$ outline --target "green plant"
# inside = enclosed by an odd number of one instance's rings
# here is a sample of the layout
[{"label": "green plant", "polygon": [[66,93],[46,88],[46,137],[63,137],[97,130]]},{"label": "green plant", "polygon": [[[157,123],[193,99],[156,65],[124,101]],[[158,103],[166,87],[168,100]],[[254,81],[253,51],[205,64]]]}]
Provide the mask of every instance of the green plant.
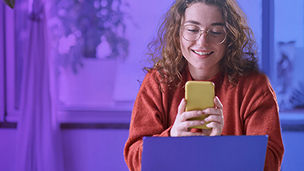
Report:
[{"label": "green plant", "polygon": [[4,0],[4,1],[9,7],[13,9],[15,5],[15,0]]},{"label": "green plant", "polygon": [[125,34],[127,25],[125,20],[129,19],[126,10],[128,7],[128,3],[121,0],[52,0],[52,7],[50,11],[51,17],[48,21],[51,21],[49,26],[52,36],[51,36],[54,41],[54,49],[57,49],[56,54],[58,57],[58,63],[64,67],[71,66],[74,72],[77,73],[78,67],[82,67],[82,58],[120,59],[124,60],[127,58],[129,51],[129,41]]}]

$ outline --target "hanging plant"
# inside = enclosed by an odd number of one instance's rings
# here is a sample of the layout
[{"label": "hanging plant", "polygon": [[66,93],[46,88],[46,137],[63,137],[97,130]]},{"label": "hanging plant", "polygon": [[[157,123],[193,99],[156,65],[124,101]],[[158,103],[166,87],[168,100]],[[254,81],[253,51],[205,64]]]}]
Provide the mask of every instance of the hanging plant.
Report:
[{"label": "hanging plant", "polygon": [[14,9],[15,4],[15,0],[4,0],[4,1],[10,8]]}]

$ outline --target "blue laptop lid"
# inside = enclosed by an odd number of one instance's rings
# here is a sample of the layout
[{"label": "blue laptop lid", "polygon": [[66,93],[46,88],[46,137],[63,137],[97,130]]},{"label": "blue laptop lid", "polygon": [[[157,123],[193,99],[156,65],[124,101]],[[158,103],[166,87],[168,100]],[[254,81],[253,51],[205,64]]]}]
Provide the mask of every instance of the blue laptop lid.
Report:
[{"label": "blue laptop lid", "polygon": [[206,136],[196,136],[194,137],[144,137],[143,140],[142,167],[142,171],[200,171],[204,170],[211,171],[235,170],[258,171],[262,171],[264,167],[265,158],[268,136],[212,136],[214,137]]}]

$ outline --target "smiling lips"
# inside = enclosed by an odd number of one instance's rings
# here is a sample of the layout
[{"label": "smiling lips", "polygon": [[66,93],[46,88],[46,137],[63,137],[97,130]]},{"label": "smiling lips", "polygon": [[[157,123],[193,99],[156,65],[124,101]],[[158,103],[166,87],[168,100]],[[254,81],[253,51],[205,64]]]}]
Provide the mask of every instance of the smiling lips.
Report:
[{"label": "smiling lips", "polygon": [[214,52],[212,51],[207,51],[195,50],[191,50],[196,54],[202,56],[208,56],[212,54]]}]

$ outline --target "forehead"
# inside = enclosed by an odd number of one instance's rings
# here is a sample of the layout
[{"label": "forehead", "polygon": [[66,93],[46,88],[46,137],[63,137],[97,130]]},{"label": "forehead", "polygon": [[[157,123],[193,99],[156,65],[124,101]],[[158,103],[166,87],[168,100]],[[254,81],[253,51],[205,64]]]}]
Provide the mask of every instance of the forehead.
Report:
[{"label": "forehead", "polygon": [[214,5],[208,5],[204,3],[199,2],[197,3],[192,4],[186,9],[185,14],[183,21],[184,24],[189,23],[197,23],[198,25],[206,27],[211,25],[215,23],[224,23],[223,17],[218,7]]}]

